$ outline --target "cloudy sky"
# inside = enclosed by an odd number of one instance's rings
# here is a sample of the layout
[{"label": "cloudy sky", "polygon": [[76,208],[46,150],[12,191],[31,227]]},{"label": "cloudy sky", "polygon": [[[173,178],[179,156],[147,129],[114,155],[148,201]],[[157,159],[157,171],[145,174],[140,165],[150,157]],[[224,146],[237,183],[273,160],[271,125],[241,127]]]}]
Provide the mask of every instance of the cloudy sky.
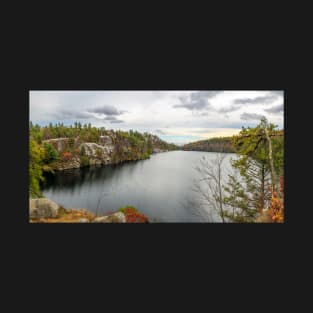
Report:
[{"label": "cloudy sky", "polygon": [[228,136],[239,132],[242,126],[256,126],[262,116],[266,116],[269,121],[283,128],[284,104],[283,91],[30,91],[30,120],[40,125],[62,122],[67,126],[79,120],[82,124],[90,123],[94,126],[109,129],[117,129],[126,130],[133,129],[142,132],[146,131],[157,135],[164,140],[179,144],[219,136]]}]

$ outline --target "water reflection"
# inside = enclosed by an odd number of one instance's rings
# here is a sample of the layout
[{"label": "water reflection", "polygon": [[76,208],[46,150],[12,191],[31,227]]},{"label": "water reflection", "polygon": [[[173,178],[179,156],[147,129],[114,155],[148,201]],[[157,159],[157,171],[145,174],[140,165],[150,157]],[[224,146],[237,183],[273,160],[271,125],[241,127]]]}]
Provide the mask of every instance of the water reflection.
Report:
[{"label": "water reflection", "polygon": [[[192,190],[193,181],[198,179],[197,173],[194,169],[202,156],[215,157],[214,153],[183,151],[176,151],[153,155],[147,160],[126,163],[118,165],[110,165],[70,170],[58,172],[54,175],[47,175],[43,191],[44,195],[68,208],[86,208],[95,212],[98,208],[101,213],[111,212],[126,205],[133,205],[152,219],[164,222],[201,222],[214,221],[214,216],[206,217],[195,214],[194,210],[189,210],[197,201],[197,197]],[[229,154],[228,160],[233,156]]]}]

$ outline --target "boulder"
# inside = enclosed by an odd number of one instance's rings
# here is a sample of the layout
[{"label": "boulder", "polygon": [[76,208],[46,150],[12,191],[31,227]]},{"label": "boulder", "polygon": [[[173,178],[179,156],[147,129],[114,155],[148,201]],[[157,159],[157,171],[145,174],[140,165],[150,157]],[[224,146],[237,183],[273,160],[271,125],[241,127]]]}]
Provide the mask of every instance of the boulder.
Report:
[{"label": "boulder", "polygon": [[125,215],[121,212],[116,212],[116,213],[106,216],[104,216],[98,217],[93,220],[94,223],[126,223],[126,219]]},{"label": "boulder", "polygon": [[89,223],[89,220],[86,218],[82,218],[77,221],[80,223]]},{"label": "boulder", "polygon": [[39,218],[56,218],[58,215],[60,210],[60,206],[56,203],[49,199],[45,198],[40,198],[36,199],[30,199],[29,206],[29,212],[30,218],[36,219]]}]

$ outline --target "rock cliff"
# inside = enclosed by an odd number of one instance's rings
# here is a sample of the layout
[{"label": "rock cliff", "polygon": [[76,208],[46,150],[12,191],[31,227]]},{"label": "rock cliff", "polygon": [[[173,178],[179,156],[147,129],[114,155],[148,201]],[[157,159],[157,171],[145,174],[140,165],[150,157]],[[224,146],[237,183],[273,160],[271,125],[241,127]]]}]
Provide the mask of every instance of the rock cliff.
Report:
[{"label": "rock cliff", "polygon": [[149,158],[151,153],[156,153],[165,152],[176,147],[171,146],[161,140],[157,136],[149,135],[137,135],[138,137],[128,135],[122,132],[107,131],[107,135],[100,135],[97,142],[84,142],[80,137],[72,138],[58,138],[43,140],[43,144],[50,144],[59,154],[59,159],[49,164],[49,168],[56,170],[63,170],[92,165],[101,165],[121,163],[127,161],[146,159]]}]

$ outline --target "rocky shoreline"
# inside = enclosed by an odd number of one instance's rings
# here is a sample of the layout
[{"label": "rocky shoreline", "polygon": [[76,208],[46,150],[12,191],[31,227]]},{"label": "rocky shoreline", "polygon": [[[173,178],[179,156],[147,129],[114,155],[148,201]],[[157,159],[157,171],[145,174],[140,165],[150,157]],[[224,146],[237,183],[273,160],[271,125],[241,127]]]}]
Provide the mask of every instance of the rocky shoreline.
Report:
[{"label": "rocky shoreline", "polygon": [[137,212],[137,210],[133,208],[125,208],[109,215],[97,216],[93,213],[85,209],[66,209],[53,201],[47,198],[37,198],[33,199],[29,199],[29,222],[32,223],[130,223],[150,223],[146,217],[142,218],[143,215]]},{"label": "rocky shoreline", "polygon": [[[78,139],[75,139],[73,143],[75,154],[67,154],[65,151],[69,144],[69,138],[60,138],[44,140],[43,142],[52,145],[62,157],[58,162],[55,162],[50,166],[52,170],[59,171],[97,165],[102,165],[117,164],[129,161],[134,161],[146,159],[151,157],[147,155],[135,157],[130,157],[122,159],[115,159],[115,153],[117,148],[114,144],[110,136],[104,135],[106,136],[100,136],[99,143],[89,142],[82,142]],[[157,147],[153,147],[152,154],[167,152],[170,150],[161,149]],[[130,147],[125,144],[122,149],[126,154],[130,151]],[[85,163],[81,156],[82,152],[85,158]]]}]

